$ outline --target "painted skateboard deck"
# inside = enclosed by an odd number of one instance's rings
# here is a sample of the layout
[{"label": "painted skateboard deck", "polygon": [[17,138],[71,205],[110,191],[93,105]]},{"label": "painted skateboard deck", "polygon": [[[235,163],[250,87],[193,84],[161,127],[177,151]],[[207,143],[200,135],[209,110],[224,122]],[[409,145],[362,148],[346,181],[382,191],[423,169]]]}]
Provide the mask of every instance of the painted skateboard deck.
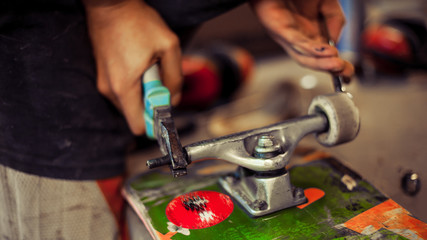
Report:
[{"label": "painted skateboard deck", "polygon": [[250,217],[242,208],[221,189],[217,182],[218,178],[225,174],[220,161],[193,163],[189,169],[189,175],[174,180],[167,171],[158,170],[139,175],[129,180],[123,190],[123,194],[137,214],[143,221],[154,239],[315,239],[427,239],[427,224],[413,217],[409,212],[392,200],[383,195],[374,187],[334,159],[330,158],[325,158],[294,166],[289,169],[291,180],[294,186],[303,188],[308,199],[307,203],[257,218]]}]

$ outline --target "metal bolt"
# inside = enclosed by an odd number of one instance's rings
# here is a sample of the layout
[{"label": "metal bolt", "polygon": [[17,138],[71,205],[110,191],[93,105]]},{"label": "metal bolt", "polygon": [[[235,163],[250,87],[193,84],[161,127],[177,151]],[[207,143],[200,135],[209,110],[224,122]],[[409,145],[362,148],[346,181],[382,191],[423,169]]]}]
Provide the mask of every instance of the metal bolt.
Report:
[{"label": "metal bolt", "polygon": [[263,200],[257,200],[259,199],[255,200],[252,204],[252,208],[256,210],[265,210],[269,207],[268,206],[267,202]]},{"label": "metal bolt", "polygon": [[409,172],[402,177],[402,188],[405,193],[411,196],[412,196],[416,195],[419,191],[421,186],[421,182],[418,174],[413,172]]},{"label": "metal bolt", "polygon": [[303,189],[299,188],[295,188],[294,191],[294,197],[299,199],[305,197]]},{"label": "metal bolt", "polygon": [[275,141],[274,136],[270,135],[262,135],[258,140],[257,145],[254,150],[254,156],[258,158],[262,158],[264,159],[273,157],[279,154],[280,147]]},{"label": "metal bolt", "polygon": [[155,159],[148,160],[146,163],[146,166],[150,169],[172,164],[171,163],[171,161],[169,155],[168,155]]}]

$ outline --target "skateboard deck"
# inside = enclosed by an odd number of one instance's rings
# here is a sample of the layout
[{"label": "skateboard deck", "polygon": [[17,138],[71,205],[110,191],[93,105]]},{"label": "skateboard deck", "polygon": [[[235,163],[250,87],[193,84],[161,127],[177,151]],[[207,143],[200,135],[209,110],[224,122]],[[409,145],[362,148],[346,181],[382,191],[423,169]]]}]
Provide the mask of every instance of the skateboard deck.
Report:
[{"label": "skateboard deck", "polygon": [[129,179],[123,189],[123,194],[134,210],[145,225],[154,239],[315,239],[427,239],[427,224],[415,218],[407,211],[391,199],[387,198],[373,186],[336,160],[332,158],[327,157],[291,167],[289,171],[292,184],[297,187],[303,188],[308,202],[295,207],[286,209],[264,216],[255,218],[248,215],[218,184],[218,178],[229,173],[229,165],[223,167],[222,161],[204,161],[192,164],[189,169],[189,175],[175,179],[166,170],[156,170],[141,174]]}]

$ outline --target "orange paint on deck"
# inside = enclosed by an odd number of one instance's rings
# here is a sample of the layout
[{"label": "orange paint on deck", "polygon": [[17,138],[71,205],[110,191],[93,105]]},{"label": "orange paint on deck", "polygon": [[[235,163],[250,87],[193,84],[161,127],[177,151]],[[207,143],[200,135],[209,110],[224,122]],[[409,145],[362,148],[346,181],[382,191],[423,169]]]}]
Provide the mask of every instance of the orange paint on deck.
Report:
[{"label": "orange paint on deck", "polygon": [[390,199],[360,214],[346,222],[344,226],[352,230],[365,235],[370,235],[382,228],[387,229],[404,237],[411,239],[427,239],[427,224],[411,216],[409,212],[391,199]]},{"label": "orange paint on deck", "polygon": [[171,236],[172,237],[178,232],[169,232],[163,235],[163,234],[157,231],[156,232],[160,240],[171,240]]},{"label": "orange paint on deck", "polygon": [[305,189],[304,192],[305,195],[308,200],[308,202],[304,204],[303,204],[296,206],[300,209],[302,209],[316,201],[322,198],[325,194],[326,193],[322,190],[317,188],[307,188],[309,189]]}]

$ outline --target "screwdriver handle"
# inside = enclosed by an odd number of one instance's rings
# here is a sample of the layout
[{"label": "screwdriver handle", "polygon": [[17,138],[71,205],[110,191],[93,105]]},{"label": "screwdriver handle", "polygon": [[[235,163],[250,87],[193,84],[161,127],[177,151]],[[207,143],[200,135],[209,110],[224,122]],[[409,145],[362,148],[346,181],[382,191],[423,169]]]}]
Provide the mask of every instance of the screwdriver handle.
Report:
[{"label": "screwdriver handle", "polygon": [[142,82],[144,93],[144,106],[145,104],[144,116],[146,127],[146,136],[152,139],[157,139],[156,132],[154,128],[155,124],[154,113],[154,108],[162,106],[170,106],[170,93],[168,89],[162,85],[159,73],[158,65],[154,64],[145,72],[142,78]]}]

